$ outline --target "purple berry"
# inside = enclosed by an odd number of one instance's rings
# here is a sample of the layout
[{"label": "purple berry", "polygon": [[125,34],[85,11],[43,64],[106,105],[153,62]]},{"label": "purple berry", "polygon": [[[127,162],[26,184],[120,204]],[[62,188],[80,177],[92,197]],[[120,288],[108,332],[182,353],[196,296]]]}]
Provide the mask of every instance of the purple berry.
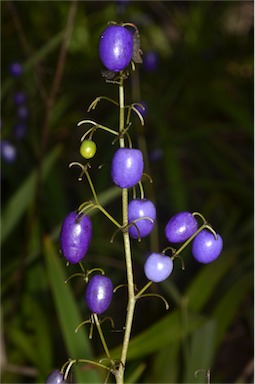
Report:
[{"label": "purple berry", "polygon": [[[156,210],[154,204],[150,200],[146,199],[134,199],[129,202],[128,209],[128,222],[131,223],[132,221],[145,216],[150,217],[154,222],[156,219]],[[150,234],[154,226],[154,223],[147,219],[141,219],[136,221],[134,226],[133,224],[129,229],[129,233],[131,237],[136,239],[140,237],[143,238]],[[139,229],[139,234],[137,229],[137,228]]]},{"label": "purple berry", "polygon": [[154,149],[149,153],[150,161],[152,162],[156,162],[160,160],[163,156],[163,150],[160,148],[156,148]]},{"label": "purple berry", "polygon": [[89,281],[86,291],[85,299],[87,304],[89,308],[92,313],[100,314],[107,310],[112,300],[113,290],[113,286],[111,280],[107,277],[103,275],[94,275]]},{"label": "purple berry", "polygon": [[128,188],[132,187],[138,183],[142,177],[144,167],[143,158],[142,152],[140,150],[131,148],[119,148],[115,153],[112,160],[111,170],[111,174],[113,182],[121,188]]},{"label": "purple berry", "polygon": [[1,140],[1,156],[3,160],[7,163],[12,163],[16,160],[17,154],[17,152],[16,147],[7,140]]},{"label": "purple berry", "polygon": [[15,77],[19,77],[22,73],[22,67],[20,63],[12,63],[9,67],[9,71],[12,76]]},{"label": "purple berry", "polygon": [[14,128],[13,129],[13,133],[15,138],[19,140],[19,139],[23,139],[25,136],[26,135],[27,127],[25,123],[20,122],[20,123],[15,124]]},{"label": "purple berry", "polygon": [[155,71],[157,68],[159,60],[158,53],[153,51],[152,51],[144,54],[143,59],[143,65],[145,70],[149,72]]},{"label": "purple berry", "polygon": [[26,101],[26,95],[23,91],[19,91],[15,93],[14,97],[14,101],[16,105],[21,105],[25,103]]},{"label": "purple berry", "polygon": [[220,254],[222,250],[223,246],[223,241],[220,235],[218,233],[217,236],[217,241],[213,233],[207,230],[202,230],[194,239],[192,245],[192,253],[194,257],[198,262],[203,263],[205,264],[210,263],[216,259]]},{"label": "purple berry", "polygon": [[136,109],[140,112],[143,117],[145,117],[147,114],[148,108],[146,103],[144,102],[140,102],[137,104],[141,104],[144,108],[143,108],[139,105],[135,105]]},{"label": "purple berry", "polygon": [[48,384],[60,384],[64,383],[63,377],[63,373],[62,373],[58,370],[54,370],[52,371],[51,371],[47,378],[45,383]]},{"label": "purple berry", "polygon": [[26,106],[22,105],[18,107],[17,112],[18,117],[22,120],[23,120],[27,119],[28,115],[28,110]]},{"label": "purple berry", "polygon": [[92,235],[92,225],[91,220],[89,216],[80,216],[75,212],[70,212],[66,217],[63,222],[60,235],[60,243],[61,251],[63,255],[69,262],[73,264],[77,263],[83,259],[87,252],[91,241]]},{"label": "purple berry", "polygon": [[119,72],[126,68],[130,62],[132,58],[133,50],[133,38],[131,32],[123,26],[115,25],[109,25],[103,32],[100,38],[99,47],[99,52],[100,58],[106,68],[111,71],[115,72]]},{"label": "purple berry", "polygon": [[172,217],[168,222],[165,228],[165,234],[169,242],[173,243],[177,243],[185,241],[191,236],[195,233],[198,228],[198,224],[196,219],[195,218],[191,213],[187,212],[180,212]]},{"label": "purple berry", "polygon": [[156,253],[152,253],[147,259],[144,266],[144,270],[146,277],[150,280],[154,282],[161,282],[168,278],[171,273],[173,269],[173,262],[169,256],[166,256],[162,254]]}]

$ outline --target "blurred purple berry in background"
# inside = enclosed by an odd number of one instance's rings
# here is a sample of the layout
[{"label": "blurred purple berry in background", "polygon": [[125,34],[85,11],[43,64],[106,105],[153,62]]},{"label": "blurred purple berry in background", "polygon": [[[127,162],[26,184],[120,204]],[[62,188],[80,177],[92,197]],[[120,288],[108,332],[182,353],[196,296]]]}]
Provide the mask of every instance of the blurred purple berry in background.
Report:
[{"label": "blurred purple berry in background", "polygon": [[159,57],[157,52],[153,51],[145,53],[144,52],[143,59],[143,67],[146,71],[151,72],[156,70],[158,66],[159,61]]},{"label": "blurred purple berry in background", "polygon": [[26,134],[27,128],[26,124],[25,124],[21,122],[16,124],[15,124],[13,128],[13,134],[15,138],[19,140],[24,138]]},{"label": "blurred purple berry in background", "polygon": [[1,140],[1,156],[4,161],[8,163],[12,163],[16,160],[17,152],[15,146],[11,144],[8,140]]},{"label": "blurred purple berry in background", "polygon": [[156,162],[160,160],[163,156],[163,152],[162,148],[157,148],[153,149],[149,154],[149,157],[151,162]]},{"label": "blurred purple berry in background", "polygon": [[11,65],[10,63],[9,69],[9,73],[14,77],[19,77],[22,73],[23,69],[22,71],[22,65],[19,63],[12,63]]},{"label": "blurred purple berry in background", "polygon": [[145,117],[147,115],[148,109],[147,104],[145,102],[141,101],[137,102],[142,105],[145,108],[143,108],[139,105],[135,105],[136,109],[140,112],[143,117]]},{"label": "blurred purple berry in background", "polygon": [[25,103],[26,101],[26,95],[23,91],[19,91],[15,93],[14,96],[14,101],[16,105],[21,105]]},{"label": "blurred purple berry in background", "polygon": [[126,9],[128,6],[130,2],[130,0],[117,0],[116,2],[117,12],[119,13],[123,13]]},{"label": "blurred purple berry in background", "polygon": [[28,115],[28,110],[26,106],[23,105],[21,106],[17,109],[17,114],[19,118],[23,120],[27,119]]}]

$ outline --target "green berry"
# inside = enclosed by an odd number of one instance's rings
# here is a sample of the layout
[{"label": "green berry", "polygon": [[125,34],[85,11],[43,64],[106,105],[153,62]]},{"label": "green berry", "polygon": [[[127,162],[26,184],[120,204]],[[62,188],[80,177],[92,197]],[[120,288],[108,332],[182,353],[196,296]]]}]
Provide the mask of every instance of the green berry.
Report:
[{"label": "green berry", "polygon": [[80,147],[80,153],[85,159],[89,159],[93,157],[94,157],[95,154],[97,149],[95,142],[91,140],[83,140]]}]

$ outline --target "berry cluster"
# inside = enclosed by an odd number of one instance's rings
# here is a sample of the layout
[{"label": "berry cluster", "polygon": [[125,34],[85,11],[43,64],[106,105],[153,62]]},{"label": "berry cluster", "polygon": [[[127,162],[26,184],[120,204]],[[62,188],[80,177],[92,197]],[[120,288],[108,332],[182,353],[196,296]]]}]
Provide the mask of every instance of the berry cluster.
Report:
[{"label": "berry cluster", "polygon": [[[133,320],[134,310],[137,299],[142,297],[145,290],[153,283],[161,282],[169,277],[173,270],[173,261],[190,242],[192,242],[192,253],[195,259],[202,263],[210,263],[218,257],[222,249],[222,239],[199,213],[182,212],[175,215],[169,220],[165,227],[166,239],[171,243],[184,243],[176,250],[170,246],[164,249],[162,253],[152,252],[145,262],[144,272],[149,281],[137,294],[133,278],[133,271],[130,242],[132,238],[140,241],[152,232],[157,216],[155,206],[153,202],[144,197],[143,183],[144,169],[143,153],[138,149],[133,147],[131,138],[128,131],[131,124],[130,120],[131,112],[136,113],[144,125],[143,115],[137,104],[126,106],[124,102],[124,94],[123,81],[128,75],[128,66],[135,70],[135,64],[141,62],[141,55],[138,30],[134,25],[128,23],[120,25],[111,24],[103,31],[99,44],[99,55],[106,69],[102,73],[106,80],[119,85],[119,132],[90,120],[81,121],[78,125],[90,123],[92,127],[86,131],[81,140],[80,153],[85,160],[93,159],[97,149],[93,136],[96,131],[101,129],[115,136],[114,144],[118,141],[119,145],[112,158],[110,171],[112,182],[122,190],[122,212],[123,220],[121,224],[100,204],[92,181],[89,174],[90,164],[75,162],[69,165],[78,165],[82,171],[80,179],[86,175],[93,197],[93,201],[87,201],[80,205],[76,212],[69,213],[65,218],[62,225],[60,236],[60,251],[69,264],[79,264],[82,270],[82,275],[87,284],[85,295],[85,302],[91,313],[91,323],[96,324],[107,358],[113,363],[102,333],[98,317],[108,309],[111,303],[114,290],[112,281],[103,272],[94,274],[95,269],[85,271],[82,262],[88,251],[92,238],[92,224],[89,214],[93,209],[99,209],[117,228],[117,232],[122,231],[126,261],[129,301],[127,308],[127,325]],[[127,351],[126,346],[121,353],[121,364],[111,365],[110,370],[118,378],[118,382],[123,382],[124,370]],[[63,374],[63,367],[61,371],[53,371],[47,379],[47,383],[64,383],[67,379],[67,373]],[[106,97],[99,97],[90,105],[89,110],[94,109],[100,100],[104,99],[111,102],[117,103]],[[124,342],[129,342],[130,336],[130,326],[125,326]],[[134,194],[130,199],[130,191],[136,192],[138,186],[141,194],[139,198]],[[203,222],[200,228],[196,216],[202,218]],[[166,250],[171,250],[170,257],[165,254]],[[67,367],[66,372],[69,372],[72,362]],[[124,118],[126,111],[128,115]]]}]

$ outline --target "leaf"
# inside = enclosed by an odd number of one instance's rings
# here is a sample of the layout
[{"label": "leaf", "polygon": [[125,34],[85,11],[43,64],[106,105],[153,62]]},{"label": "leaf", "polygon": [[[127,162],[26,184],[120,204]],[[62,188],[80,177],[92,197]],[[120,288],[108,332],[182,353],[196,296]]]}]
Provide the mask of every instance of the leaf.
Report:
[{"label": "leaf", "polygon": [[188,383],[197,382],[194,373],[199,369],[204,369],[206,370],[210,368],[212,364],[215,351],[215,347],[216,323],[214,319],[210,319],[206,322],[192,334],[190,342],[190,347],[188,350],[188,354],[186,363],[187,367],[185,374],[184,381]]},{"label": "leaf", "polygon": [[189,308],[194,311],[200,311],[203,307],[208,301],[210,297],[214,292],[214,290],[217,285],[222,278],[236,261],[237,254],[240,252],[240,249],[236,249],[228,252],[223,252],[219,258],[215,262],[203,267],[198,275],[193,279],[186,292],[185,296],[188,298]]},{"label": "leaf", "polygon": [[181,345],[181,340],[177,340],[175,343],[171,343],[161,349],[153,359],[153,374],[157,381],[161,383],[177,383],[179,375],[179,362],[180,356],[179,356]]},{"label": "leaf", "polygon": [[[132,360],[138,358],[146,356],[159,350],[170,343],[175,342],[179,340],[183,337],[190,333],[197,328],[203,323],[204,319],[202,316],[195,314],[189,313],[189,321],[187,325],[184,330],[182,326],[181,317],[182,316],[180,310],[176,310],[157,322],[143,332],[131,339],[129,346],[128,355],[128,360]],[[111,351],[112,356],[118,358],[120,354],[120,347],[119,347]]]},{"label": "leaf", "polygon": [[[65,284],[65,275],[57,253],[49,238],[44,238],[44,251],[46,262],[47,270],[54,299],[66,347],[70,358],[73,359],[86,359],[93,360],[92,350],[86,332],[82,326],[77,333],[74,332],[76,327],[82,322],[75,302],[68,284]],[[97,383],[100,381],[100,377],[95,370],[88,370],[85,372],[77,368],[75,369],[77,382],[82,383],[88,382],[91,383]]]},{"label": "leaf", "polygon": [[218,346],[224,335],[227,328],[231,322],[234,318],[242,300],[248,292],[252,290],[253,284],[253,272],[249,272],[234,281],[236,282],[230,286],[223,297],[219,300],[218,304],[214,310],[213,313],[214,318],[218,321],[217,329],[216,342]]},{"label": "leaf", "polygon": [[[9,200],[5,208],[2,213],[1,220],[1,242],[4,242],[10,234],[13,229],[20,219],[31,202],[32,197],[33,197],[36,184],[37,170],[34,170]],[[42,179],[44,180],[48,173],[60,154],[61,148],[60,146],[56,146],[52,151],[46,158],[43,163],[42,170]]]}]

